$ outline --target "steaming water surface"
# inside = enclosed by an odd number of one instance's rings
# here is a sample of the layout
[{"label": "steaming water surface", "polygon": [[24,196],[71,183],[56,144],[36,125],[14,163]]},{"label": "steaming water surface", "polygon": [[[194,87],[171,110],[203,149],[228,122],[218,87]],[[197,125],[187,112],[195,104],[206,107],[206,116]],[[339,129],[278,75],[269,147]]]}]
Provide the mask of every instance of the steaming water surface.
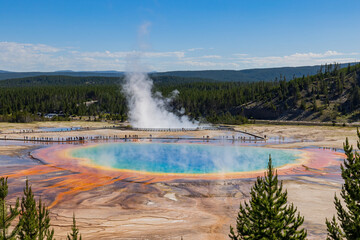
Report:
[{"label": "steaming water surface", "polygon": [[228,146],[204,144],[140,143],[115,143],[113,144],[104,144],[91,147],[81,148],[72,150],[71,154],[73,157],[89,159],[92,164],[120,169],[143,171],[153,173],[181,173],[194,174],[217,173],[245,172],[266,169],[269,156],[271,154],[274,166],[277,167],[291,163],[295,163],[302,151],[295,150],[273,149],[260,147]]}]

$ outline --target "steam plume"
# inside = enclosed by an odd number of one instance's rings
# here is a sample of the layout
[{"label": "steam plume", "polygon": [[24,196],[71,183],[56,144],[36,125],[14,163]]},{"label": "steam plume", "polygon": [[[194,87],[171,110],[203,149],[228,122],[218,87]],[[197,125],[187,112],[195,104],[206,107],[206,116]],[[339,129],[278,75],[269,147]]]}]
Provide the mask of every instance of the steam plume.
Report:
[{"label": "steam plume", "polygon": [[[174,113],[167,110],[169,107],[168,105],[171,99],[166,99],[158,92],[153,95],[152,92],[153,82],[146,73],[139,71],[134,71],[126,74],[125,79],[124,91],[127,97],[129,109],[129,119],[132,126],[140,128],[194,128],[198,126],[198,124],[189,120],[188,116],[179,116]],[[174,97],[178,92],[176,89],[171,96]]]},{"label": "steam plume", "polygon": [[[125,82],[123,89],[127,98],[129,110],[129,119],[132,126],[140,128],[192,128],[197,127],[198,124],[189,120],[188,116],[181,116],[184,112],[176,114],[169,111],[169,104],[171,101],[179,92],[175,90],[170,98],[166,99],[158,92],[152,94],[153,81],[148,76],[144,66],[140,64],[141,52],[134,52],[128,56],[128,71],[125,76]],[[149,33],[151,25],[151,22],[145,22],[138,28],[138,38],[140,49],[145,49],[149,46],[144,41]]]}]

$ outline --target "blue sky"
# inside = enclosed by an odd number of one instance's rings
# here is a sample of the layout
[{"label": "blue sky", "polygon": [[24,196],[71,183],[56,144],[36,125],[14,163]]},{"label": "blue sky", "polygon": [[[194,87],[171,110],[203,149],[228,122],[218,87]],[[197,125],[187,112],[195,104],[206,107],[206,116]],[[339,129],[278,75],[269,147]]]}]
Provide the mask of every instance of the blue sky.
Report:
[{"label": "blue sky", "polygon": [[126,70],[129,57],[138,54],[148,71],[222,69],[236,69],[311,65],[335,62],[349,62],[360,60],[360,0],[301,0],[233,0],[191,0],[128,0],[76,1],[58,0],[34,1],[0,0],[0,69],[14,71],[50,71],[67,69],[72,70]]}]

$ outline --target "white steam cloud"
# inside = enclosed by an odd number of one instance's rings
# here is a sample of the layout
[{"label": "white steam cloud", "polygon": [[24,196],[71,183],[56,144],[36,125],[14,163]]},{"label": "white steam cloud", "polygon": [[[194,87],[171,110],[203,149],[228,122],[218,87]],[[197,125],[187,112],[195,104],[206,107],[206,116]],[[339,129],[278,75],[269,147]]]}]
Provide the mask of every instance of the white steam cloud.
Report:
[{"label": "white steam cloud", "polygon": [[194,128],[198,126],[198,123],[190,120],[188,116],[182,115],[184,112],[183,108],[178,114],[169,111],[169,105],[173,98],[174,98],[180,93],[176,90],[173,91],[170,98],[164,98],[159,91],[152,95],[153,82],[146,73],[138,71],[126,73],[123,89],[127,97],[129,110],[129,119],[131,126],[139,128]]},{"label": "white steam cloud", "polygon": [[[141,51],[139,52],[134,52],[127,56],[128,64],[128,71],[125,76],[125,82],[123,89],[127,98],[129,110],[129,121],[133,127],[142,128],[194,128],[198,126],[198,122],[190,121],[189,117],[184,115],[185,110],[183,109],[176,114],[170,111],[170,103],[179,93],[177,90],[173,91],[169,98],[164,98],[160,92],[152,93],[153,81],[148,76],[146,72],[146,67],[140,64]],[[151,22],[145,22],[138,28],[138,41],[140,49],[145,49],[149,47],[146,43],[146,38],[149,34],[151,25]]]}]

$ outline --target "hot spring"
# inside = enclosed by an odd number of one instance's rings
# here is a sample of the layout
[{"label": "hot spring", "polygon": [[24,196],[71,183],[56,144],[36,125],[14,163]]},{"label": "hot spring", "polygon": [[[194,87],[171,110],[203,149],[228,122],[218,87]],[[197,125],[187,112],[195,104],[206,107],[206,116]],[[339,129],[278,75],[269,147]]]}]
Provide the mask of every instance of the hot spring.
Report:
[{"label": "hot spring", "polygon": [[135,143],[112,143],[76,148],[73,149],[69,152],[71,157],[84,160],[89,164],[108,168],[153,173],[197,174],[228,173],[248,172],[266,169],[270,154],[275,168],[288,164],[296,163],[299,158],[302,151],[289,149],[275,149],[271,148],[242,146],[189,143],[157,143],[137,142]]}]

